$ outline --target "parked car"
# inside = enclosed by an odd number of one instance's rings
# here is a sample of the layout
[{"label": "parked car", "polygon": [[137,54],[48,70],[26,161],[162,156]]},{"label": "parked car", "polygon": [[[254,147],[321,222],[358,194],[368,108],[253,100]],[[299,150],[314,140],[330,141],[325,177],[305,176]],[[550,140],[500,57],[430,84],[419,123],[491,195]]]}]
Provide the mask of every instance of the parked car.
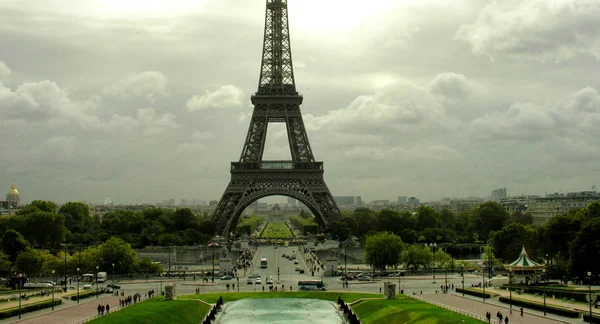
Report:
[{"label": "parked car", "polygon": [[107,285],[108,288],[119,289],[121,289],[121,287],[117,285],[111,283]]},{"label": "parked car", "polygon": [[92,288],[90,284],[85,284],[83,287],[84,290],[91,290]]},{"label": "parked car", "polygon": [[300,274],[301,273],[305,273],[305,270],[301,268],[301,269],[298,270]]},{"label": "parked car", "polygon": [[254,279],[250,277],[248,277],[247,282],[247,284],[253,284],[254,283]]},{"label": "parked car", "polygon": [[272,276],[268,276],[270,277],[267,277],[266,284],[273,284],[273,280]]},{"label": "parked car", "polygon": [[220,280],[232,280],[233,278],[233,276],[229,275],[225,275],[221,277]]},{"label": "parked car", "polygon": [[360,276],[359,278],[358,276],[358,281],[371,281],[373,280],[372,277],[368,276]]},{"label": "parked car", "polygon": [[259,278],[262,276],[259,274],[252,274],[247,278]]},{"label": "parked car", "polygon": [[299,264],[298,260],[294,260],[294,264],[296,265]]},{"label": "parked car", "polygon": [[262,282],[261,277],[259,277],[255,279],[255,284],[262,284]]}]

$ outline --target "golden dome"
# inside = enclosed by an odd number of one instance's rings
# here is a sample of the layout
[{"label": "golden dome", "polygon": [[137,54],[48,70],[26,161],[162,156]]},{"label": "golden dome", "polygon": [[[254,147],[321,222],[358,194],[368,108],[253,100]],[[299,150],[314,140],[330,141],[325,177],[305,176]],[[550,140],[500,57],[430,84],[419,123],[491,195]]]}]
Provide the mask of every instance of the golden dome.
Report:
[{"label": "golden dome", "polygon": [[18,197],[19,195],[19,193],[16,187],[16,183],[13,181],[11,190],[9,191],[7,196],[12,197]]}]

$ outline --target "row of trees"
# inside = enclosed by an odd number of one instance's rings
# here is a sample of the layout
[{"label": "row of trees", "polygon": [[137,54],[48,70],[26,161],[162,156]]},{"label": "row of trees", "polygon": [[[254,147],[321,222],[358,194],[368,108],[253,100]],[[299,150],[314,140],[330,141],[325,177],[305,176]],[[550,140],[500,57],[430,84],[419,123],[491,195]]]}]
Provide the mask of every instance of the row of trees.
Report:
[{"label": "row of trees", "polygon": [[95,245],[106,240],[111,237],[119,237],[136,248],[151,245],[184,245],[203,244],[209,241],[214,234],[214,225],[208,214],[197,215],[187,208],[173,210],[157,208],[151,208],[140,211],[115,211],[105,213],[101,218],[97,215],[92,216],[88,205],[78,202],[71,202],[61,205],[59,209],[56,204],[50,201],[35,200],[29,205],[19,209],[13,217],[0,218],[0,232],[4,232],[10,229],[17,231],[35,248],[57,249],[63,242],[84,245]]},{"label": "row of trees", "polygon": [[[408,255],[417,255],[417,249],[424,250],[424,243],[435,243],[439,247],[452,254],[458,250],[457,246],[467,243],[480,245],[482,249],[477,248],[474,252],[479,253],[486,249],[491,249],[490,256],[502,263],[509,263],[517,258],[524,245],[531,257],[543,263],[547,263],[550,274],[554,277],[571,276],[583,277],[586,272],[600,273],[600,264],[594,261],[600,259],[600,239],[596,236],[600,231],[600,202],[594,202],[579,210],[573,210],[567,214],[553,217],[544,225],[532,225],[531,215],[519,212],[510,215],[496,202],[487,202],[469,211],[458,213],[445,209],[440,212],[424,206],[419,207],[415,213],[390,210],[374,211],[364,208],[344,213],[342,220],[330,223],[330,233],[333,238],[342,241],[353,234],[368,246],[368,238],[372,238],[374,233],[389,232],[404,242],[413,244],[406,249],[407,260],[411,259]],[[408,267],[412,262],[407,261]]]},{"label": "row of trees", "polygon": [[118,274],[129,274],[133,273],[148,274],[162,274],[162,267],[158,264],[153,263],[149,258],[139,260],[135,252],[129,244],[118,238],[112,238],[95,247],[84,248],[67,244],[63,245],[63,249],[54,254],[47,250],[33,248],[21,234],[13,230],[8,230],[3,234],[0,244],[0,271],[11,274],[22,273],[28,277],[45,276],[51,276],[53,270],[56,277],[64,277],[65,273],[75,275],[80,268],[79,273],[96,273],[96,270],[109,272],[113,271]]}]

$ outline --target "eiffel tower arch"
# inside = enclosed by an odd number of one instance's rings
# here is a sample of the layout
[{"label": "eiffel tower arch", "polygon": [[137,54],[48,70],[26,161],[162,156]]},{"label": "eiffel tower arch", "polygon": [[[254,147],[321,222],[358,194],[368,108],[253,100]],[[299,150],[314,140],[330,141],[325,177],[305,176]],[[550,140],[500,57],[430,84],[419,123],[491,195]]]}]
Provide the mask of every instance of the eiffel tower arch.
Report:
[{"label": "eiffel tower arch", "polygon": [[[341,214],[323,178],[323,162],[315,161],[304,125],[300,107],[303,97],[296,91],[289,34],[287,0],[266,0],[266,10],[263,48],[258,90],[250,97],[254,108],[245,142],[238,162],[231,162],[231,179],[213,215],[217,233],[227,236],[235,229],[239,216],[250,203],[267,196],[282,195],[297,199],[309,208],[315,216],[322,228],[326,228],[329,222],[341,218]],[[282,161],[271,161],[263,160],[267,130],[270,123],[285,123],[292,160]]]}]

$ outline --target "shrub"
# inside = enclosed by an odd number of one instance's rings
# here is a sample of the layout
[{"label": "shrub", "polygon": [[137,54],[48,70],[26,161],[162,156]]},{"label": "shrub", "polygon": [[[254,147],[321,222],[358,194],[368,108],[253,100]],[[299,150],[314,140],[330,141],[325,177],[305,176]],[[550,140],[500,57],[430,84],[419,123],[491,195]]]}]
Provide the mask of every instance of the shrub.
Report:
[{"label": "shrub", "polygon": [[[39,302],[30,304],[22,305],[20,310],[21,314],[38,310],[46,308],[52,307],[52,300],[46,300]],[[19,307],[13,307],[0,311],[0,319],[8,318],[19,314]],[[55,299],[54,301],[55,305],[60,305],[63,301],[60,299]]]},{"label": "shrub", "polygon": [[[484,296],[483,292],[478,290],[465,288],[466,289],[459,288],[457,288],[455,289],[457,293],[463,293],[474,296],[481,297],[483,298]],[[485,298],[487,299],[491,298],[491,294],[487,293],[485,293]]]},{"label": "shrub", "polygon": [[600,323],[600,317],[592,316],[591,316],[584,314],[583,317],[583,321],[589,323]]},{"label": "shrub", "polygon": [[[547,312],[555,314],[572,318],[578,318],[581,314],[577,311],[572,310],[556,306],[546,304],[545,308]],[[512,304],[517,306],[521,306],[541,311],[545,310],[544,309],[544,304],[542,303],[512,297]],[[502,302],[507,303],[511,302],[510,298],[502,296],[498,299]]]},{"label": "shrub", "polygon": [[[97,294],[99,295],[103,293],[102,291],[90,290],[82,292],[79,293],[79,299],[82,299],[94,296]],[[76,294],[69,297],[70,300],[75,301],[77,300],[77,296]]]}]

